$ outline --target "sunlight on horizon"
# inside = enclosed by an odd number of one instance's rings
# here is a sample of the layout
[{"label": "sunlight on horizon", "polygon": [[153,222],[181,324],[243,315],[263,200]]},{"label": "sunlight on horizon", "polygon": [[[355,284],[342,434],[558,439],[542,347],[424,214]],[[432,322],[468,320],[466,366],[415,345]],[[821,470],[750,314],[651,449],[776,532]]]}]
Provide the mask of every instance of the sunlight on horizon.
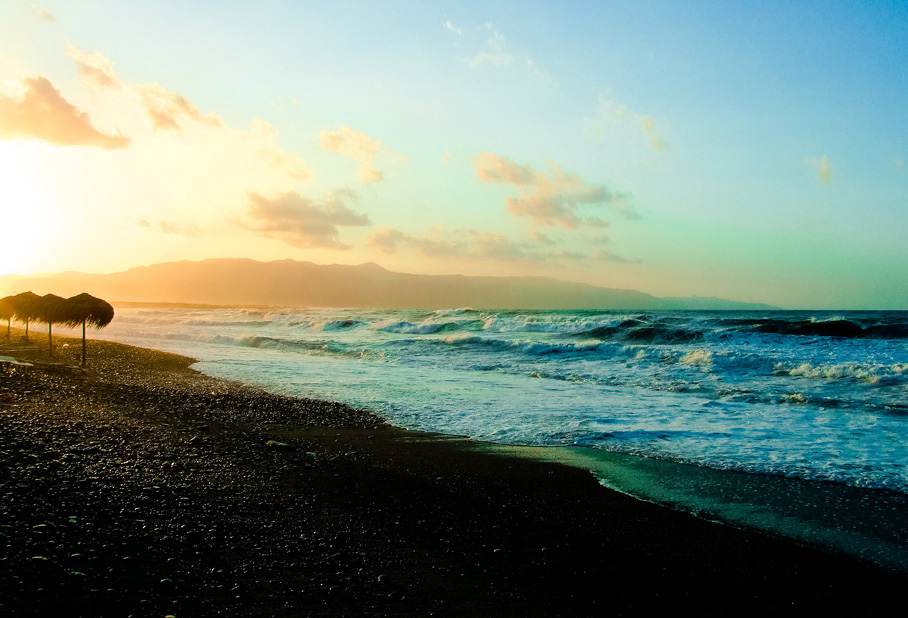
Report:
[{"label": "sunlight on horizon", "polygon": [[2,220],[5,230],[0,252],[0,276],[11,274],[27,274],[41,269],[44,264],[55,264],[60,256],[55,249],[59,241],[62,214],[46,175],[42,170],[42,151],[50,147],[32,142],[0,142],[0,202],[3,206]]}]

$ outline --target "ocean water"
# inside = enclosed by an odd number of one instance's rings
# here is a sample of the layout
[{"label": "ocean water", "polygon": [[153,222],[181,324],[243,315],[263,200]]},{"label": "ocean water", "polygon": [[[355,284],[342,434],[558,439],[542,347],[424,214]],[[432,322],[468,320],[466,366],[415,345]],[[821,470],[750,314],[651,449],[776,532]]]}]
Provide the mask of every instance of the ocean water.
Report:
[{"label": "ocean water", "polygon": [[908,574],[908,312],[580,312],[443,310],[118,308],[115,320],[98,337],[182,354],[200,360],[194,367],[210,375],[260,385],[274,392],[342,402],[374,411],[401,427],[476,438],[476,446],[584,467],[613,489],[710,518],[833,548]]},{"label": "ocean water", "polygon": [[395,425],[513,445],[582,447],[702,466],[908,493],[908,312],[579,312],[443,310],[119,308],[114,322],[96,336],[197,357],[199,370],[212,375],[254,383],[281,393],[337,401],[376,411]]}]

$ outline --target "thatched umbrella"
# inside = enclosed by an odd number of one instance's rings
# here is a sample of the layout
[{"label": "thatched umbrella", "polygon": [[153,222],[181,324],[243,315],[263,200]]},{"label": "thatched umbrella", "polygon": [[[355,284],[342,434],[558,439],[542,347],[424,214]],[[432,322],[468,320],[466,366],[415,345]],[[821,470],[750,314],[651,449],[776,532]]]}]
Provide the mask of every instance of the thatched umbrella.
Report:
[{"label": "thatched umbrella", "polygon": [[48,334],[49,356],[53,356],[52,329],[53,323],[64,323],[66,315],[65,299],[59,296],[52,294],[47,294],[36,301],[36,312],[35,319],[48,324]]},{"label": "thatched umbrella", "polygon": [[29,291],[15,295],[11,299],[14,317],[25,324],[25,341],[28,342],[28,333],[29,321],[36,318],[41,297]]},{"label": "thatched umbrella", "polygon": [[11,335],[11,320],[15,312],[13,302],[13,296],[8,296],[0,299],[0,319],[7,319],[8,323],[7,338],[9,339]]},{"label": "thatched umbrella", "polygon": [[82,326],[82,367],[86,361],[86,323],[100,329],[108,324],[114,319],[114,308],[104,300],[94,297],[86,293],[82,293],[76,296],[66,299],[63,304],[63,318],[59,322],[71,327],[76,327],[80,322]]}]

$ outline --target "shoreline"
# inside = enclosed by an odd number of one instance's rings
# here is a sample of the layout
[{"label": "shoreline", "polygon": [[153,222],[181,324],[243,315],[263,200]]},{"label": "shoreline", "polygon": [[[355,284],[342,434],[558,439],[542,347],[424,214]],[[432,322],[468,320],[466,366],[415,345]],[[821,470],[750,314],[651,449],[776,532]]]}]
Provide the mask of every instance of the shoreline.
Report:
[{"label": "shoreline", "polygon": [[503,454],[562,464],[587,470],[606,488],[652,504],[668,507],[704,520],[778,537],[811,546],[842,552],[880,566],[908,575],[908,528],[903,514],[908,513],[908,495],[888,489],[867,489],[829,481],[819,481],[731,470],[720,470],[684,463],[576,446],[517,446],[489,444],[483,448]]},{"label": "shoreline", "polygon": [[[25,615],[263,615],[600,615],[689,608],[712,616],[745,606],[792,614],[808,607],[865,612],[908,599],[906,576],[840,554],[710,522],[606,489],[588,471],[464,448],[465,440],[393,428],[372,414],[337,404],[272,395],[254,387],[214,379],[189,369],[190,358],[92,339],[88,367],[0,365],[0,446],[5,474],[0,583],[5,591],[0,606]],[[46,335],[32,331],[36,349],[9,354],[27,362],[46,360]],[[79,348],[64,336],[55,336],[61,361]]]}]

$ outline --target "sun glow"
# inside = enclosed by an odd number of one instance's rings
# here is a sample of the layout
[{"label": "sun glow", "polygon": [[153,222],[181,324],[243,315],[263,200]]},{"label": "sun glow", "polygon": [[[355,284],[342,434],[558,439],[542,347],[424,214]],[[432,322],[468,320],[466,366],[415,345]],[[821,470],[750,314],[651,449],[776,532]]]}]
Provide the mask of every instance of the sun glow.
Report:
[{"label": "sun glow", "polygon": [[19,142],[0,142],[0,220],[2,224],[0,236],[0,275],[11,274],[27,274],[41,269],[53,257],[55,244],[60,232],[59,209],[55,204],[56,196],[47,174],[42,172],[42,151],[48,147],[38,144]]}]

